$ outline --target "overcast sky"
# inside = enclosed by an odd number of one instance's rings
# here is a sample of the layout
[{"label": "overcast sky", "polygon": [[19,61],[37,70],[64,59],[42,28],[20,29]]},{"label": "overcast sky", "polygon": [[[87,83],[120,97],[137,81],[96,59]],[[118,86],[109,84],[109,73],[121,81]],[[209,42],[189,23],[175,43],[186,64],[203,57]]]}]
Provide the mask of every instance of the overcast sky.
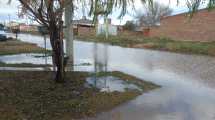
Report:
[{"label": "overcast sky", "polygon": [[[9,19],[9,16],[11,20],[15,20],[21,22],[26,22],[26,19],[18,19],[17,14],[18,14],[18,10],[19,2],[16,0],[12,0],[13,2],[9,5],[7,4],[7,0],[0,0],[0,22],[2,22]],[[158,1],[162,4],[167,5],[169,5],[173,10],[173,14],[177,14],[180,13],[188,11],[185,3],[186,0],[181,0],[180,4],[178,6],[177,4],[177,0],[155,0]],[[135,12],[131,9],[133,8],[129,8],[128,12],[129,11],[130,11],[129,14],[125,15],[123,19],[117,19],[118,13],[117,11],[112,14],[114,15],[111,15],[112,20],[114,24],[123,24],[128,20],[132,20]],[[140,1],[141,0],[135,0],[135,7],[137,11],[142,10],[143,7]],[[77,13],[76,16],[77,16],[76,19],[81,18],[79,17],[83,16]],[[29,19],[27,22],[31,22]]]}]

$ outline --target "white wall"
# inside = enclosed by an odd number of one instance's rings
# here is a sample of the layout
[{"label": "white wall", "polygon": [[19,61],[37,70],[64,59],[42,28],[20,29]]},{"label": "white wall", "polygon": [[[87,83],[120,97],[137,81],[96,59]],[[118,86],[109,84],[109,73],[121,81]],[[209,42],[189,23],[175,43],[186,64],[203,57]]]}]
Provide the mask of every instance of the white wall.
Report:
[{"label": "white wall", "polygon": [[[118,32],[117,30],[117,26],[113,25],[108,25],[108,31],[109,35],[113,35],[116,36]],[[104,34],[105,36],[106,25],[104,24],[99,24],[97,28],[97,35],[99,35]]]}]

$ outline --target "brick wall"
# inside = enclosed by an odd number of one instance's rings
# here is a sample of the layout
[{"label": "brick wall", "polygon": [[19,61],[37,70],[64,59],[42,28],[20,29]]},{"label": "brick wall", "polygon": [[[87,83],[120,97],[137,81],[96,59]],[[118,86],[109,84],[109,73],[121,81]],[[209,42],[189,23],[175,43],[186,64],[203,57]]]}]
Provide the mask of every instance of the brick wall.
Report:
[{"label": "brick wall", "polygon": [[95,27],[79,26],[77,28],[77,34],[81,36],[90,35],[95,35]]},{"label": "brick wall", "polygon": [[181,14],[165,18],[161,21],[161,25],[158,27],[151,28],[150,32],[150,36],[167,37],[171,38],[175,40],[183,40],[202,41],[215,41],[215,12],[214,10],[210,12],[207,10],[200,10],[200,11],[196,13],[192,19],[190,19],[187,17],[185,17],[185,14]]},{"label": "brick wall", "polygon": [[141,31],[137,32],[139,31],[134,31],[124,30],[120,30],[119,32],[118,30],[118,35],[126,37],[127,36],[136,36],[143,37],[143,32]]}]

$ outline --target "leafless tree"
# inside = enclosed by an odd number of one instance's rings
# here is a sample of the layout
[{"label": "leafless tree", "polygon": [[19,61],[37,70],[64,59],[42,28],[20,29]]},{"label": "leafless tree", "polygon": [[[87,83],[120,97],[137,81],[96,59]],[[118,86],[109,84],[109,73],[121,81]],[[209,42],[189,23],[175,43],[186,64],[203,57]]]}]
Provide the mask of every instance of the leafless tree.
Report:
[{"label": "leafless tree", "polygon": [[[71,5],[71,8],[74,9],[75,3],[80,3],[87,2],[87,3],[90,7],[89,15],[94,16],[94,20],[99,15],[107,16],[106,17],[113,12],[114,8],[116,8],[121,11],[120,12],[120,17],[121,17],[126,14],[128,5],[129,6],[134,5],[135,0],[17,0],[21,3],[23,16],[24,15],[28,15],[32,19],[36,21],[47,28],[50,36],[50,40],[52,48],[53,56],[53,62],[56,66],[57,67],[56,76],[55,78],[56,82],[64,82],[64,76],[65,72],[64,68],[65,66],[64,62],[63,35],[63,16],[64,10],[67,5]],[[148,21],[146,22],[148,25],[152,25],[156,23],[160,18],[169,14],[169,11],[164,8],[160,7],[159,5],[153,4],[153,0],[141,0],[144,4],[148,4],[148,12],[145,16],[142,20],[140,19],[142,22]],[[214,3],[215,0],[210,0],[209,7],[214,7],[215,1]],[[193,4],[198,4],[200,0],[195,0],[197,1]],[[145,20],[143,19],[148,18]],[[71,11],[74,12],[74,10]]]},{"label": "leafless tree", "polygon": [[64,61],[63,42],[63,21],[62,19],[65,5],[72,4],[72,3],[68,1],[66,2],[63,0],[19,0],[22,6],[22,10],[21,14],[29,16],[32,19],[36,21],[45,27],[49,32],[52,49],[53,54],[52,55],[54,65],[56,65],[57,72],[55,78],[56,82],[63,82],[64,80]]},{"label": "leafless tree", "polygon": [[155,26],[159,24],[160,24],[160,20],[164,17],[169,16],[167,15],[171,15],[172,11],[169,7],[161,4],[157,2],[154,2],[154,3],[150,5],[148,4],[144,4],[144,8],[143,12],[138,12],[136,16],[140,25],[143,25],[148,27]]},{"label": "leafless tree", "polygon": [[[17,0],[21,3],[22,13],[21,15],[26,15],[32,19],[36,21],[47,28],[48,31],[50,36],[50,40],[52,48],[52,56],[54,65],[56,65],[56,69],[57,69],[55,78],[56,82],[64,82],[65,71],[64,68],[66,64],[65,63],[63,43],[63,16],[64,10],[67,5],[71,5],[72,11],[73,15],[75,6],[81,7],[81,3],[82,4],[88,3],[85,5],[89,5],[90,9],[89,11],[89,15],[94,16],[94,19],[99,15],[107,16],[112,13],[114,8],[118,8],[121,12],[120,16],[121,16],[125,15],[127,6],[128,6],[134,2],[133,0]],[[103,7],[102,9],[98,7]]]}]

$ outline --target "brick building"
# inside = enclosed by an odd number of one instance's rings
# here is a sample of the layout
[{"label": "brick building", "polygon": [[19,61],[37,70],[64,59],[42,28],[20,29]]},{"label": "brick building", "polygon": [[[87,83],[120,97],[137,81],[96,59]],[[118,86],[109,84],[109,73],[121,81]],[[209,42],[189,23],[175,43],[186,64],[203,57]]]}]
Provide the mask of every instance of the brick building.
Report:
[{"label": "brick building", "polygon": [[38,32],[38,25],[27,25],[23,23],[21,24],[19,24],[19,28],[20,32]]},{"label": "brick building", "polygon": [[163,37],[167,37],[171,38],[175,40],[186,40],[191,41],[189,40],[196,41],[215,41],[215,11],[213,10],[209,12],[208,10],[205,9],[201,10],[200,10],[196,13],[192,19],[191,19],[188,17],[186,17],[186,13],[176,15],[167,17],[161,20],[161,22],[160,26],[150,28],[150,36],[155,37],[153,36]]},{"label": "brick building", "polygon": [[81,19],[79,20],[73,20],[73,28],[75,35],[81,35],[79,36],[84,35],[95,35],[95,25],[94,25],[92,20],[88,20],[85,16]]},{"label": "brick building", "polygon": [[97,33],[95,34],[100,35],[105,35],[106,33],[106,28],[108,27],[107,33],[110,35],[116,36],[117,34],[118,36],[118,26],[117,25],[113,25],[112,22],[111,18],[110,20],[109,18],[108,20],[107,27],[104,20],[104,24],[98,24],[97,28],[95,29],[97,29]]}]

